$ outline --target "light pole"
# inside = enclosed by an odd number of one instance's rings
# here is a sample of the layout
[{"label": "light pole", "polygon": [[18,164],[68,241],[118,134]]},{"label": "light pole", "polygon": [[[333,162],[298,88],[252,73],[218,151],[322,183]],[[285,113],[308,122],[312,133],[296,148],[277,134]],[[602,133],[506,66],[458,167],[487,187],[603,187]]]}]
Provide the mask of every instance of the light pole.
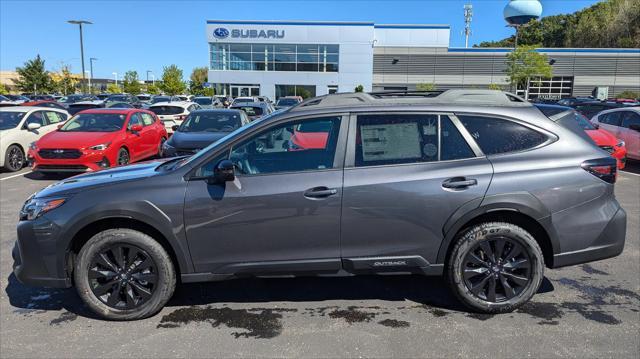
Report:
[{"label": "light pole", "polygon": [[89,93],[91,93],[91,79],[92,77],[90,71],[85,71],[85,73],[89,74],[88,84],[89,88]]},{"label": "light pole", "polygon": [[115,81],[115,85],[117,88],[118,84],[118,76],[117,72],[113,72],[112,74],[114,75]]},{"label": "light pole", "polygon": [[[93,77],[93,61],[99,60],[97,58],[91,57],[90,60],[90,79],[94,78]],[[90,86],[90,92],[92,92],[91,85]]]},{"label": "light pole", "polygon": [[82,25],[85,24],[91,24],[93,23],[88,21],[82,20],[68,20],[67,22],[71,24],[75,24],[79,25],[80,40],[81,58],[82,70],[82,74],[83,82],[85,82],[85,72],[84,59],[83,40],[83,36]]},{"label": "light pole", "polygon": [[152,75],[152,83],[155,87],[155,76],[152,72],[151,77]]}]

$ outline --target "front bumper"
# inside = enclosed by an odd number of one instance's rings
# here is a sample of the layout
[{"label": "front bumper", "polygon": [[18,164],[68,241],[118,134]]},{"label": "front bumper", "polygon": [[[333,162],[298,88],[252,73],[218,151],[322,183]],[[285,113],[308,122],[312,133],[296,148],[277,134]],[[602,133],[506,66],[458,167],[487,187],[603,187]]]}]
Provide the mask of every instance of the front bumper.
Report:
[{"label": "front bumper", "polygon": [[110,167],[114,164],[115,159],[109,157],[106,151],[84,151],[81,157],[74,159],[48,159],[40,157],[35,150],[29,150],[27,159],[33,171],[38,172],[71,172],[78,173],[96,171]]},{"label": "front bumper", "polygon": [[66,252],[64,248],[58,248],[58,243],[59,227],[43,216],[35,220],[19,222],[17,230],[18,238],[12,251],[13,263],[13,271],[18,281],[24,284],[41,287],[64,288],[71,287],[72,282],[66,272]]},{"label": "front bumper", "polygon": [[589,247],[575,251],[556,254],[553,259],[553,267],[555,268],[573,265],[600,260],[617,256],[623,252],[626,234],[626,212],[621,207],[618,210],[595,241]]}]

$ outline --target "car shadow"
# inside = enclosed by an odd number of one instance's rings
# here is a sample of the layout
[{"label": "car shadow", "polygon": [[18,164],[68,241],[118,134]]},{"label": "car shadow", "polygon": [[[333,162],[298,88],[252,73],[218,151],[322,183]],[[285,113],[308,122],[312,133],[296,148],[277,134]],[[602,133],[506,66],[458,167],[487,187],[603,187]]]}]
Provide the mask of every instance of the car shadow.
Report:
[{"label": "car shadow", "polygon": [[632,160],[627,160],[625,167],[623,170],[623,171],[632,173],[636,174],[640,174],[640,161]]},{"label": "car shadow", "polygon": [[[365,276],[347,277],[311,277],[281,278],[245,278],[219,282],[179,284],[174,295],[167,305],[169,307],[178,307],[200,305],[234,303],[303,302],[318,302],[334,300],[358,301],[367,300],[378,300],[402,302],[407,300],[430,307],[468,313],[469,309],[465,307],[451,294],[442,278],[413,275],[409,276]],[[21,284],[12,273],[5,291],[16,313],[28,313],[53,310],[65,310],[76,315],[95,319],[99,318],[83,304],[74,289],[51,289],[31,287]],[[553,285],[545,276],[538,293],[545,293],[554,291]]]},{"label": "car shadow", "polygon": [[58,181],[66,179],[78,174],[79,173],[48,173],[46,174],[38,172],[30,172],[26,174],[25,173],[24,177],[32,180],[43,181],[41,180],[52,181]]}]

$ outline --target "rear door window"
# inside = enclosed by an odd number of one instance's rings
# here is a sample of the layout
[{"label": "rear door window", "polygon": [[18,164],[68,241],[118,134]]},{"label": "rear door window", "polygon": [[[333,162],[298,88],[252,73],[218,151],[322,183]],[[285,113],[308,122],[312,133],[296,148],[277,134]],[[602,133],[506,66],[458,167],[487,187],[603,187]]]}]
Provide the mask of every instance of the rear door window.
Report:
[{"label": "rear door window", "polygon": [[620,126],[621,124],[621,112],[619,111],[615,111],[617,112],[613,112],[600,115],[598,121],[603,124],[606,124],[616,126]]},{"label": "rear door window", "polygon": [[63,115],[56,112],[50,111],[45,111],[45,114],[48,124],[54,124],[62,122],[67,119],[63,117]]},{"label": "rear door window", "polygon": [[359,115],[357,119],[355,161],[356,167],[429,162],[468,158],[475,157],[474,153],[448,116],[441,116],[433,114],[387,114],[383,115]]},{"label": "rear door window", "polygon": [[635,125],[640,126],[640,115],[637,113],[630,111],[625,111],[623,116],[622,117],[622,127],[629,128],[630,128],[631,125]]},{"label": "rear door window", "polygon": [[536,147],[544,143],[548,140],[547,136],[537,131],[513,121],[491,117],[471,115],[462,115],[458,117],[477,143],[485,155],[499,154],[523,151]]},{"label": "rear door window", "polygon": [[148,126],[153,124],[155,121],[155,120],[152,115],[151,115],[147,113],[140,113],[144,126]]}]

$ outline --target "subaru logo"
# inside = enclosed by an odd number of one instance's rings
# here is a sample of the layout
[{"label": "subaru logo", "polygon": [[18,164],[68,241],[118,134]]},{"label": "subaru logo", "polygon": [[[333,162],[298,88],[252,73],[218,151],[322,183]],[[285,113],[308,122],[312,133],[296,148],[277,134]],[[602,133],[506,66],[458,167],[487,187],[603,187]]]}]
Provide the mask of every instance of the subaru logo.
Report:
[{"label": "subaru logo", "polygon": [[57,154],[61,154],[64,153],[64,150],[60,149],[55,149],[57,150],[52,151]]},{"label": "subaru logo", "polygon": [[229,30],[228,30],[225,28],[216,28],[213,32],[214,37],[221,39],[227,38],[229,35]]}]

